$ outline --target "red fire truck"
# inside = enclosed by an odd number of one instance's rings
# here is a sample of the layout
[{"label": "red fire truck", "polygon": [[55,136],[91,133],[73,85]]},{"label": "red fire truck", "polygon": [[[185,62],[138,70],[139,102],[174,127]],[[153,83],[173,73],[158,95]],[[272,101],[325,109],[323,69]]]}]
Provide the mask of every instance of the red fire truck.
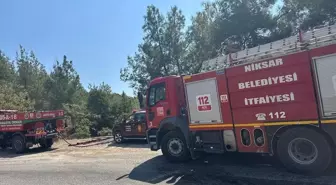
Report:
[{"label": "red fire truck", "polygon": [[36,144],[40,144],[41,147],[45,148],[49,148],[52,146],[54,137],[57,137],[58,132],[64,131],[63,117],[64,119],[64,111],[62,110],[51,111],[35,112],[19,112],[15,110],[0,110],[0,147],[5,148],[9,146],[17,153],[22,153],[28,148]]},{"label": "red fire truck", "polygon": [[221,56],[205,62],[207,67],[216,67],[216,69],[193,75],[160,77],[151,81],[147,90],[146,111],[148,123],[147,137],[151,150],[162,150],[164,156],[170,161],[183,161],[190,158],[195,158],[197,153],[202,152],[218,153],[233,152],[258,153],[276,155],[288,170],[301,173],[321,173],[329,167],[335,155],[336,133],[336,25],[320,27],[320,28],[278,41],[237,52]]}]

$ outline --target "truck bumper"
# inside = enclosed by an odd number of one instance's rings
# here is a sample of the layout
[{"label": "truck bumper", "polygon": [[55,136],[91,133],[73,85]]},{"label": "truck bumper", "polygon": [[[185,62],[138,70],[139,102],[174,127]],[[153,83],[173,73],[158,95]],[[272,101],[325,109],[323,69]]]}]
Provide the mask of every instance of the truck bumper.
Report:
[{"label": "truck bumper", "polygon": [[157,143],[157,129],[150,129],[152,130],[147,130],[146,133],[147,140],[150,147],[151,151],[155,151],[159,150],[159,147]]},{"label": "truck bumper", "polygon": [[49,138],[53,138],[57,137],[57,133],[50,133],[52,134],[48,134],[44,137]]},{"label": "truck bumper", "polygon": [[56,138],[57,137],[57,133],[49,133],[47,134],[25,134],[26,137],[34,137],[38,139],[41,138]]}]

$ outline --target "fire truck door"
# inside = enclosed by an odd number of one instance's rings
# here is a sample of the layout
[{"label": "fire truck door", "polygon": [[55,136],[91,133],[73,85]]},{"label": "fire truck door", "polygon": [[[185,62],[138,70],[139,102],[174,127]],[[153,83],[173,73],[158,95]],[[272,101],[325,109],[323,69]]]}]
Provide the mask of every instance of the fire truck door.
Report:
[{"label": "fire truck door", "polygon": [[336,54],[332,54],[334,55],[328,55],[316,58],[314,60],[315,74],[316,80],[318,87],[320,102],[320,107],[323,117],[336,117]]},{"label": "fire truck door", "polygon": [[211,78],[213,79],[209,79],[203,80],[186,83],[186,91],[187,95],[190,121],[191,124],[211,124],[222,123],[222,117],[219,103],[219,99],[217,86],[217,82],[215,78]]},{"label": "fire truck door", "polygon": [[132,114],[126,121],[123,125],[123,135],[126,136],[132,136],[134,131],[134,129],[132,128],[134,124],[134,114]]},{"label": "fire truck door", "polygon": [[146,131],[146,122],[145,115],[146,117],[145,113],[136,113],[134,117],[134,124],[132,124],[133,135],[134,134],[136,136],[144,136]]},{"label": "fire truck door", "polygon": [[148,112],[148,116],[147,120],[149,127],[152,125],[158,125],[162,119],[166,116],[169,116],[169,106],[167,102],[167,99],[166,84],[163,82],[158,84],[152,85],[149,89],[149,95],[148,93],[149,98],[147,100],[147,104],[148,106],[146,111]]}]

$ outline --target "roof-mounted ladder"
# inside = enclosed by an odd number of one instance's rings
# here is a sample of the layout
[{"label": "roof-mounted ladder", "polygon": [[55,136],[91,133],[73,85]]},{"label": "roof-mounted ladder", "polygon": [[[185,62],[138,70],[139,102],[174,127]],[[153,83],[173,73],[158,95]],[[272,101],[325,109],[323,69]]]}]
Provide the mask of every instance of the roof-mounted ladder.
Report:
[{"label": "roof-mounted ladder", "polygon": [[316,29],[310,31],[304,32],[299,31],[297,35],[262,45],[250,48],[226,55],[222,54],[222,55],[212,59],[208,60],[203,63],[203,71],[224,68],[232,66],[250,63],[254,61],[266,59],[288,54],[302,50],[306,49],[310,49],[324,46],[329,45],[336,42],[336,24],[333,25],[320,27]]}]

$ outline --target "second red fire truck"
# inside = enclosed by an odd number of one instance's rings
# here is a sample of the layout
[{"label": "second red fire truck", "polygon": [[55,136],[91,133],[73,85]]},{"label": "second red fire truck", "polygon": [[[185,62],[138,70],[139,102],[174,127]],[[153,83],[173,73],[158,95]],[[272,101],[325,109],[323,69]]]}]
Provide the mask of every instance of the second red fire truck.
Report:
[{"label": "second red fire truck", "polygon": [[62,110],[30,112],[21,112],[14,110],[0,110],[0,147],[2,148],[11,147],[17,153],[23,153],[30,147],[37,144],[44,148],[50,148],[53,144],[54,140],[57,136],[58,133],[64,131],[64,111]]},{"label": "second red fire truck", "polygon": [[162,150],[164,156],[170,161],[182,161],[195,157],[197,152],[221,153],[230,152],[262,153],[277,156],[288,170],[303,173],[321,173],[329,167],[335,156],[336,132],[336,25],[324,27],[271,43],[222,56],[207,62],[210,66],[221,66],[215,70],[188,76],[170,76],[157,78],[151,81],[147,92],[146,109],[148,129],[147,138],[152,150]]}]

